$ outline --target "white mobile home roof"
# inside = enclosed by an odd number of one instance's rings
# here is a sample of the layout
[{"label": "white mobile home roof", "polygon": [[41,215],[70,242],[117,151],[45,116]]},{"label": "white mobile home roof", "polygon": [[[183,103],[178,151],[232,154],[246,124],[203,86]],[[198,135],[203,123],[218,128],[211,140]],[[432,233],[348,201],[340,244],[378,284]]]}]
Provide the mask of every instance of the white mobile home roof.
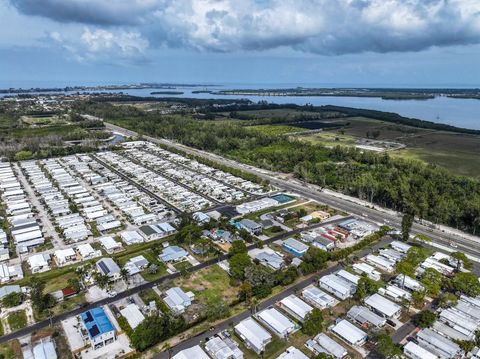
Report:
[{"label": "white mobile home roof", "polygon": [[366,333],[348,321],[344,319],[340,321],[331,329],[333,333],[340,337],[352,345],[356,345],[363,342],[366,339],[367,335]]},{"label": "white mobile home roof", "polygon": [[340,359],[347,355],[347,350],[342,346],[325,334],[323,333],[319,333],[314,339],[317,344],[328,354]]},{"label": "white mobile home roof", "polygon": [[289,311],[293,313],[299,317],[303,320],[309,312],[310,313],[313,309],[313,307],[312,307],[299,298],[293,294],[285,298],[280,301],[281,305],[287,309]]},{"label": "white mobile home roof", "polygon": [[326,293],[320,289],[312,285],[306,288],[302,292],[302,296],[308,301],[321,309],[333,306],[336,300],[330,295]]},{"label": "white mobile home roof", "polygon": [[408,251],[411,247],[411,245],[409,245],[403,242],[397,241],[392,241],[391,244],[392,248],[398,251],[405,253],[409,252]]},{"label": "white mobile home roof", "polygon": [[380,280],[381,278],[381,273],[377,271],[374,267],[366,263],[362,262],[358,262],[358,263],[353,264],[353,269],[358,273],[364,273],[371,279],[376,280]]},{"label": "white mobile home roof", "polygon": [[172,359],[210,359],[209,357],[199,345],[192,347],[181,351],[177,354],[172,357]]},{"label": "white mobile home roof", "polygon": [[371,311],[367,308],[362,306],[353,306],[347,313],[348,318],[361,324],[361,325],[365,324],[372,325],[376,327],[380,327],[386,324],[386,319],[379,316]]},{"label": "white mobile home roof", "polygon": [[439,354],[446,358],[452,358],[459,354],[463,353],[462,349],[455,343],[430,329],[427,328],[420,331],[417,335],[421,346],[427,349],[432,349]]},{"label": "white mobile home roof", "polygon": [[265,342],[271,341],[272,337],[268,332],[250,317],[238,323],[235,327],[236,332],[245,338],[248,342],[253,344],[257,348],[263,348]]},{"label": "white mobile home roof", "polygon": [[[336,295],[339,293],[343,296],[348,296],[353,294],[353,286],[349,281],[348,283],[343,279],[333,274],[329,274],[320,278],[319,282],[322,287]],[[329,289],[334,289],[332,290]]]},{"label": "white mobile home roof", "polygon": [[335,274],[340,277],[345,279],[349,282],[353,283],[353,284],[357,285],[360,278],[359,276],[351,273],[345,270],[342,269],[335,273]]},{"label": "white mobile home roof", "polygon": [[365,299],[365,304],[376,310],[376,311],[389,318],[393,317],[401,311],[401,307],[395,303],[387,299],[376,293]]},{"label": "white mobile home roof", "polygon": [[408,358],[415,359],[438,359],[438,356],[425,349],[418,345],[412,342],[408,342],[404,347],[404,353]]},{"label": "white mobile home roof", "polygon": [[387,258],[370,254],[365,257],[367,262],[369,262],[373,265],[381,268],[388,271],[394,270],[393,269],[395,265],[395,262],[387,259]]},{"label": "white mobile home roof", "polygon": [[13,237],[16,243],[19,243],[31,240],[44,238],[43,237],[42,233],[40,230],[37,230],[33,231],[16,235],[13,235]]},{"label": "white mobile home roof", "polygon": [[480,308],[471,303],[467,301],[462,297],[461,298],[459,302],[458,300],[458,303],[455,307],[455,309],[468,315],[471,317],[476,319],[477,321],[480,320]]},{"label": "white mobile home roof", "polygon": [[132,303],[128,305],[120,311],[120,312],[124,318],[125,317],[129,324],[132,329],[135,329],[145,318],[145,317],[139,309],[137,305]]},{"label": "white mobile home roof", "polygon": [[205,344],[205,348],[208,353],[215,359],[243,359],[244,356],[242,351],[239,348],[237,343],[230,338],[223,338],[223,339],[218,336],[210,337]]},{"label": "white mobile home roof", "polygon": [[288,348],[287,348],[285,352],[278,356],[277,359],[310,359],[298,349],[292,346]]},{"label": "white mobile home roof", "polygon": [[266,324],[277,334],[282,337],[294,331],[296,326],[293,322],[274,308],[268,308],[258,313],[257,315],[260,320]]}]

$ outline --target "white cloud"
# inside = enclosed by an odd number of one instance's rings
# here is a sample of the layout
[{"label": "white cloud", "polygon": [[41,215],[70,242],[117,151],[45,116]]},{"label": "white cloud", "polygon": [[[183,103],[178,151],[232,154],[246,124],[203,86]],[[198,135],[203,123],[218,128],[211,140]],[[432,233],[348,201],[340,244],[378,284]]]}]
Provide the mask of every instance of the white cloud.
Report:
[{"label": "white cloud", "polygon": [[79,34],[77,39],[65,39],[59,32],[51,32],[48,36],[64,49],[78,61],[103,61],[107,60],[113,63],[117,60],[120,62],[136,62],[145,60],[145,52],[149,46],[148,40],[144,39],[139,32],[133,31],[108,31],[104,29],[91,29],[87,27],[83,29],[83,33]]},{"label": "white cloud", "polygon": [[82,35],[82,40],[93,53],[115,48],[122,54],[137,53],[146,47],[144,38],[148,38],[150,44],[156,46],[163,45],[221,52],[262,50],[287,47],[300,51],[331,55],[351,53],[373,52],[417,51],[436,46],[447,46],[480,43],[480,0],[474,0],[161,0],[114,0],[108,1],[82,0],[47,0],[40,2],[33,0],[10,0],[18,9],[27,14],[48,17],[57,21],[96,25],[102,27]]}]

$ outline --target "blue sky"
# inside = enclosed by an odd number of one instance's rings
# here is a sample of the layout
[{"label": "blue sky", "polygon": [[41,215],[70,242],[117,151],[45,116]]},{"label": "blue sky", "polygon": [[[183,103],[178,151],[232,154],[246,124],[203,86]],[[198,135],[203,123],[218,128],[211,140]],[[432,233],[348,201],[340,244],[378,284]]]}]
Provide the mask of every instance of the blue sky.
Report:
[{"label": "blue sky", "polygon": [[139,82],[241,83],[289,84],[293,83],[332,86],[480,86],[480,1],[476,0],[108,0],[0,0],[0,87],[41,85],[45,83],[62,85]]}]

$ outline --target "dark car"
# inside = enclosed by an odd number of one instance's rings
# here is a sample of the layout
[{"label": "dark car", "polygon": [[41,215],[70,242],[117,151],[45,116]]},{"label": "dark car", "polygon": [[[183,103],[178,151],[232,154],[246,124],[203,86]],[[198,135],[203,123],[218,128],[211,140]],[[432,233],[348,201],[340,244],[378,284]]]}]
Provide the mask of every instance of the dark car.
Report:
[{"label": "dark car", "polygon": [[415,338],[411,336],[410,336],[405,339],[409,342],[414,342],[412,343],[418,344],[418,340]]},{"label": "dark car", "polygon": [[397,325],[395,322],[390,319],[388,319],[386,320],[387,324],[388,324],[393,327],[396,327]]}]

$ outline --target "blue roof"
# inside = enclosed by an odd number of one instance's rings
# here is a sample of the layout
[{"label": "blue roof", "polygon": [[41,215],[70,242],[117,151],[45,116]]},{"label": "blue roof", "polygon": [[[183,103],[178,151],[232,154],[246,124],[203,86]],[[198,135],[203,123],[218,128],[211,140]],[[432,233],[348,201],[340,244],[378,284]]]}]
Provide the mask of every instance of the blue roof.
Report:
[{"label": "blue roof", "polygon": [[111,331],[115,329],[114,328],[103,309],[99,307],[87,311],[80,314],[80,316],[86,328],[89,333],[90,338],[93,339],[98,336]]},{"label": "blue roof", "polygon": [[188,256],[188,252],[183,249],[183,248],[176,246],[170,246],[166,248],[165,248],[159,256],[162,261],[166,262],[179,259]]}]

